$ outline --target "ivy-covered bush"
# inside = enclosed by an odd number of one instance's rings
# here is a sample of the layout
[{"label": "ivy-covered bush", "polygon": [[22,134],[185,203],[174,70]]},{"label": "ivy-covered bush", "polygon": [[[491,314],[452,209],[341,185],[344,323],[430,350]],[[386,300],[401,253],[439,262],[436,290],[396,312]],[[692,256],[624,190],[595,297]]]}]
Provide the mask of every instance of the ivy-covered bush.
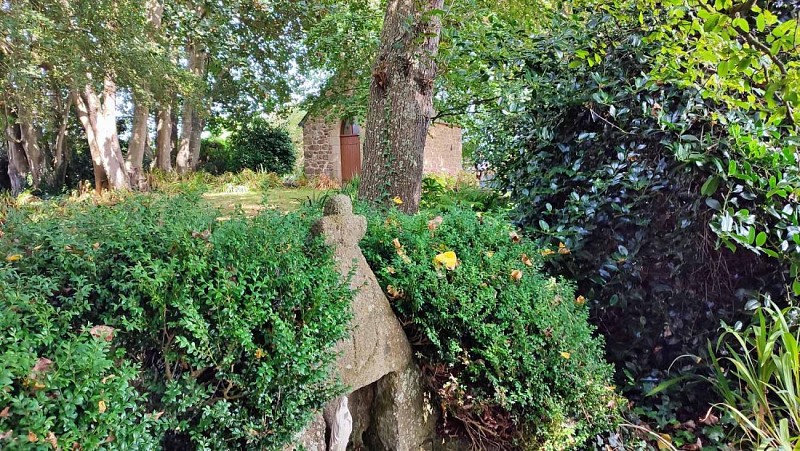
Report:
[{"label": "ivy-covered bush", "polygon": [[231,156],[230,165],[225,171],[232,172],[237,172],[243,169],[265,172],[273,172],[281,175],[289,173],[293,170],[296,157],[294,145],[287,131],[269,125],[263,118],[254,118],[251,122],[242,125],[230,136],[229,151]]},{"label": "ivy-covered bush", "polygon": [[614,388],[610,386],[611,367],[603,361],[602,341],[593,336],[593,328],[587,324],[588,310],[583,296],[577,296],[571,283],[541,274],[542,253],[557,252],[536,247],[531,241],[519,237],[507,221],[462,208],[455,208],[438,214],[426,213],[410,216],[394,212],[385,217],[371,214],[367,235],[361,246],[419,354],[428,381],[442,408],[441,433],[470,438],[477,446],[505,449],[528,448],[552,450],[574,449],[594,435],[613,427],[616,417]]},{"label": "ivy-covered bush", "polygon": [[[761,144],[747,144],[731,132],[736,129],[765,138],[777,132],[774,126],[711,102],[699,89],[653,80],[648,76],[657,45],[645,40],[646,26],[630,16],[631,27],[620,27],[618,19],[600,11],[586,30],[565,29],[562,35],[541,41],[541,52],[529,55],[525,70],[532,75],[530,98],[511,114],[491,124],[488,134],[510,137],[485,143],[481,155],[492,163],[498,187],[509,192],[516,205],[514,215],[524,230],[544,245],[564,242],[573,252],[549,258],[548,268],[576,280],[593,308],[594,319],[608,340],[610,356],[634,383],[668,367],[679,354],[700,352],[723,320],[733,323],[760,290],[782,293],[782,272],[777,264],[753,253],[719,249],[714,226],[724,217],[727,231],[742,230],[747,241],[747,222],[766,192],[769,176],[760,181],[752,172],[776,172],[777,180],[783,180],[779,163],[770,169],[746,163],[749,180],[739,175],[742,165],[730,162],[763,154]],[[764,152],[762,161],[784,159],[786,152]],[[558,58],[570,48],[581,48],[574,58]],[[609,49],[599,42],[615,42]],[[770,220],[765,213],[758,220]]]},{"label": "ivy-covered bush", "polygon": [[129,197],[109,206],[52,203],[8,210],[0,243],[3,259],[0,275],[0,321],[6,333],[1,341],[0,404],[0,430],[13,430],[11,439],[21,443],[29,437],[47,441],[52,433],[64,446],[77,441],[87,450],[104,441],[117,443],[108,447],[138,449],[154,442],[165,449],[280,449],[339,388],[329,381],[329,365],[335,356],[331,346],[345,336],[349,312],[350,291],[338,276],[328,248],[319,240],[308,239],[308,217],[266,212],[252,219],[238,216],[218,221],[216,213],[189,196],[165,197]]}]

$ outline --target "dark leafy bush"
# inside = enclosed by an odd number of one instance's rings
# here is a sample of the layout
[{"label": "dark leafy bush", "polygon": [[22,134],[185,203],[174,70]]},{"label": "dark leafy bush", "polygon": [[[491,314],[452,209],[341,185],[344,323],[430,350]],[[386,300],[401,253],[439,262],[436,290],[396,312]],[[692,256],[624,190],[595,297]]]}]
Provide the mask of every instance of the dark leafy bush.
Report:
[{"label": "dark leafy bush", "polygon": [[[543,244],[566,243],[573,252],[550,259],[548,267],[577,281],[592,303],[595,320],[607,337],[612,359],[637,379],[655,368],[665,369],[680,354],[699,351],[722,319],[732,322],[758,289],[781,290],[775,266],[754,254],[717,249],[717,239],[709,225],[720,202],[705,199],[711,190],[703,186],[712,174],[727,170],[727,161],[739,148],[728,137],[729,123],[751,120],[707,102],[697,90],[651,80],[646,75],[653,47],[642,43],[642,36],[628,30],[621,34],[613,18],[605,17],[582,39],[565,31],[564,39],[542,40],[542,53],[529,58],[527,70],[537,75],[533,98],[515,113],[495,124],[517,138],[494,146],[487,142],[483,155],[492,161],[500,187],[509,191],[516,204],[515,216],[524,229]],[[554,57],[568,47],[589,48],[599,35],[619,44],[596,63],[564,60]],[[746,185],[733,181],[725,189],[728,193],[748,192]]]},{"label": "dark leafy bush", "polygon": [[610,385],[611,369],[602,359],[602,341],[593,336],[593,329],[587,323],[588,310],[581,295],[576,298],[572,284],[541,274],[541,250],[527,239],[520,239],[506,221],[465,209],[451,209],[436,217],[424,213],[411,217],[393,212],[387,217],[372,215],[362,249],[407,329],[407,333],[421,355],[424,372],[443,409],[442,432],[469,438],[478,445],[491,448],[574,449],[596,434],[613,427],[616,418],[615,395]]},{"label": "dark leafy bush", "polygon": [[217,137],[201,140],[200,161],[202,170],[211,174],[218,175],[228,172],[238,172],[235,161],[233,151],[228,141]]},{"label": "dark leafy bush", "polygon": [[265,172],[273,172],[281,175],[289,173],[293,170],[295,161],[295,151],[293,143],[288,133],[284,130],[272,127],[264,119],[256,118],[250,122],[243,125],[231,135],[229,145],[231,158],[230,166],[225,170],[231,172],[237,172],[243,169]]},{"label": "dark leafy bush", "polygon": [[[333,344],[346,335],[350,291],[339,279],[328,249],[318,240],[308,239],[308,218],[267,212],[250,220],[240,215],[221,222],[194,197],[131,197],[109,206],[54,204],[9,210],[0,243],[0,255],[6,257],[0,282],[11,289],[0,290],[4,324],[24,323],[1,342],[0,354],[16,353],[20,356],[4,360],[4,383],[14,398],[10,417],[0,419],[0,424],[23,435],[27,426],[41,439],[51,431],[60,435],[106,438],[97,404],[106,399],[106,414],[113,414],[117,447],[137,449],[148,428],[142,413],[159,415],[156,439],[166,449],[279,449],[306,423],[312,412],[339,390],[328,378]],[[45,373],[61,391],[41,392],[30,388],[28,373],[38,358],[51,359],[54,371]],[[92,340],[85,331],[91,326],[102,326],[114,334],[110,344]],[[25,414],[39,403],[45,412],[59,412],[58,423]],[[80,391],[71,402],[86,406],[76,410],[65,403],[65,390]],[[14,287],[27,287],[30,298],[22,298]],[[82,378],[65,380],[71,373]]]},{"label": "dark leafy bush", "polygon": [[[704,356],[705,343],[719,333],[720,320],[732,323],[746,314],[745,306],[754,302],[758,292],[771,292],[774,298],[784,298],[786,281],[792,281],[785,260],[766,259],[764,245],[797,256],[797,232],[797,158],[789,132],[765,115],[747,114],[714,102],[699,85],[650,77],[660,44],[646,37],[652,16],[646,11],[624,11],[614,17],[602,9],[585,25],[573,25],[537,40],[539,49],[527,56],[524,72],[530,99],[485,123],[488,137],[479,150],[492,165],[499,188],[512,194],[517,222],[543,246],[564,242],[572,252],[550,256],[546,268],[576,281],[592,306],[592,318],[606,338],[610,359],[618,365],[618,380],[627,386],[626,394],[638,404],[662,401],[664,397],[642,400],[638,395],[665,375],[663,371],[680,355],[688,353]],[[655,406],[654,417],[672,426],[704,416],[713,393],[709,390],[675,392],[669,401]],[[679,362],[682,372],[698,367],[687,358]],[[693,437],[675,445],[696,443]],[[717,429],[714,440],[722,439]]]}]

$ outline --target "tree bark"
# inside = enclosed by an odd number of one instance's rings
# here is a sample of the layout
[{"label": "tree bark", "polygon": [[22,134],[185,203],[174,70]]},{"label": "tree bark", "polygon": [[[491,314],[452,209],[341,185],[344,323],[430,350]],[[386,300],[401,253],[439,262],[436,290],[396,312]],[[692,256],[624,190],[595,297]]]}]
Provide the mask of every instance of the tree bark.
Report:
[{"label": "tree bark", "polygon": [[433,112],[433,89],[436,70],[435,58],[439,45],[441,22],[438,15],[433,12],[442,8],[444,0],[388,0],[379,51],[373,69],[365,129],[364,160],[359,197],[375,203],[386,203],[396,199],[402,202],[398,205],[401,210],[410,213],[418,211],[421,192],[424,147]]},{"label": "tree bark", "polygon": [[69,111],[72,104],[75,93],[70,91],[64,103],[56,92],[56,103],[59,113],[58,121],[59,125],[51,157],[52,166],[48,183],[52,188],[59,188],[64,186],[66,182],[66,171],[68,162],[70,158],[69,154],[70,150],[66,143],[66,139],[69,117]]},{"label": "tree bark", "polygon": [[[134,111],[131,138],[129,142],[126,164],[126,169],[128,173],[131,185],[138,188],[142,188],[144,180],[143,171],[143,159],[148,140],[148,134],[149,106],[134,95]],[[163,11],[163,6],[160,1],[154,0],[148,0],[148,20],[152,28],[151,32],[160,28]]]},{"label": "tree bark", "polygon": [[39,143],[39,131],[33,124],[31,118],[19,119],[19,125],[21,136],[22,147],[27,158],[28,163],[32,180],[32,188],[36,190],[41,188],[45,173],[45,161],[44,154]]},{"label": "tree bark", "polygon": [[[205,122],[201,114],[199,106],[195,106],[192,115],[192,127],[189,146],[190,148],[190,165],[192,170],[196,170],[199,164],[201,141],[201,137]],[[208,56],[206,52],[195,49],[195,64],[194,71],[197,76],[204,80],[206,75],[207,60]]]},{"label": "tree bark", "polygon": [[108,78],[104,82],[103,97],[102,101],[91,85],[87,85],[76,99],[76,109],[78,113],[78,117],[84,127],[94,166],[96,189],[100,192],[105,187],[116,189],[129,189],[129,184],[123,156],[120,148],[116,125],[116,84]]},{"label": "tree bark", "polygon": [[12,195],[18,195],[25,189],[27,176],[29,171],[29,167],[25,153],[22,144],[21,130],[18,124],[8,121],[6,125],[6,137],[8,145],[8,157],[9,161],[8,170],[11,186]]},{"label": "tree bark", "polygon": [[139,188],[143,179],[143,161],[148,131],[149,107],[145,104],[134,97],[134,109],[132,129],[132,133],[129,142],[127,157],[125,164],[129,179],[132,187]]},{"label": "tree bark", "polygon": [[190,140],[190,148],[191,154],[190,161],[191,169],[196,170],[199,164],[201,143],[201,137],[205,122],[198,113],[197,109],[195,109],[192,119],[192,130]]},{"label": "tree bark", "polygon": [[[171,152],[177,156],[179,145],[178,121],[177,108],[171,107],[170,119],[171,121],[171,134],[170,138]],[[173,102],[173,107],[177,102]]]},{"label": "tree bark", "polygon": [[163,171],[168,172],[172,171],[171,159],[172,145],[172,122],[171,105],[162,105],[158,112],[157,120],[156,149],[156,164],[157,168]]},{"label": "tree bark", "polygon": [[[191,142],[195,111],[193,100],[185,97],[184,96],[182,110],[180,138],[176,160],[176,167],[179,174],[184,174],[192,170],[192,161],[191,163],[192,153]],[[198,54],[195,45],[189,44],[186,49],[188,59],[187,66],[189,71],[196,74]]]}]

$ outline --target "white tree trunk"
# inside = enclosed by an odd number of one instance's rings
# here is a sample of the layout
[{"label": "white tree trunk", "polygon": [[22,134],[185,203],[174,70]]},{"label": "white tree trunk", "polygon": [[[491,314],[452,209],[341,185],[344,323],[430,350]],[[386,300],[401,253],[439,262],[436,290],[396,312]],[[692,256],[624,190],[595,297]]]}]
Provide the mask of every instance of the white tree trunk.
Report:
[{"label": "white tree trunk", "polygon": [[[183,100],[181,124],[180,137],[176,161],[177,170],[179,174],[184,174],[188,172],[192,169],[191,160],[192,154],[191,141],[193,125],[194,109],[193,100],[185,97]],[[188,45],[186,51],[188,59],[188,70],[194,73],[197,64],[196,59],[197,52],[194,45]]]},{"label": "white tree trunk", "polygon": [[107,78],[104,82],[103,96],[102,101],[91,85],[87,85],[76,100],[76,107],[78,115],[86,133],[87,139],[95,169],[95,182],[99,192],[107,182],[109,188],[118,189],[129,189],[129,184],[123,156],[120,148],[116,125],[116,86],[113,81]]},{"label": "white tree trunk", "polygon": [[172,171],[171,159],[172,145],[172,127],[171,106],[167,104],[160,107],[157,117],[156,133],[156,164],[157,168],[163,171],[168,172]]}]

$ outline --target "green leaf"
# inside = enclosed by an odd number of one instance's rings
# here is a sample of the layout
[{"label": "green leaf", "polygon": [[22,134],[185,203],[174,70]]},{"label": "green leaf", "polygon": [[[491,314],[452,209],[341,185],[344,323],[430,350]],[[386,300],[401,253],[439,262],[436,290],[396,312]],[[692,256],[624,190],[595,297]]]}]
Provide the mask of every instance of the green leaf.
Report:
[{"label": "green leaf", "polygon": [[727,61],[723,61],[718,64],[717,68],[717,72],[720,77],[724,77],[728,75],[729,69],[729,62]]},{"label": "green leaf", "polygon": [[710,32],[716,29],[719,23],[721,15],[717,14],[711,16],[705,23],[703,28],[705,32]]},{"label": "green leaf", "polygon": [[646,396],[648,397],[653,396],[659,393],[676,384],[688,379],[690,376],[680,376],[675,378],[667,380],[654,387],[654,388],[647,392]]},{"label": "green leaf", "polygon": [[793,292],[796,296],[800,296],[800,280],[797,280],[797,279],[793,281],[792,288]]},{"label": "green leaf", "polygon": [[757,234],[755,241],[756,245],[760,247],[764,245],[766,243],[767,239],[767,234],[763,231]]},{"label": "green leaf", "polygon": [[759,32],[763,32],[766,26],[766,20],[763,13],[759,14],[756,18],[756,25],[757,29]]},{"label": "green leaf", "polygon": [[715,175],[711,175],[707,180],[701,187],[701,194],[705,196],[709,196],[713,195],[716,191],[719,185],[721,178]]},{"label": "green leaf", "polygon": [[733,176],[737,174],[737,163],[734,159],[729,162],[728,170],[728,174],[729,176]]},{"label": "green leaf", "polygon": [[750,32],[750,27],[748,22],[744,19],[740,17],[738,17],[733,20],[733,27],[737,27],[746,33]]}]

